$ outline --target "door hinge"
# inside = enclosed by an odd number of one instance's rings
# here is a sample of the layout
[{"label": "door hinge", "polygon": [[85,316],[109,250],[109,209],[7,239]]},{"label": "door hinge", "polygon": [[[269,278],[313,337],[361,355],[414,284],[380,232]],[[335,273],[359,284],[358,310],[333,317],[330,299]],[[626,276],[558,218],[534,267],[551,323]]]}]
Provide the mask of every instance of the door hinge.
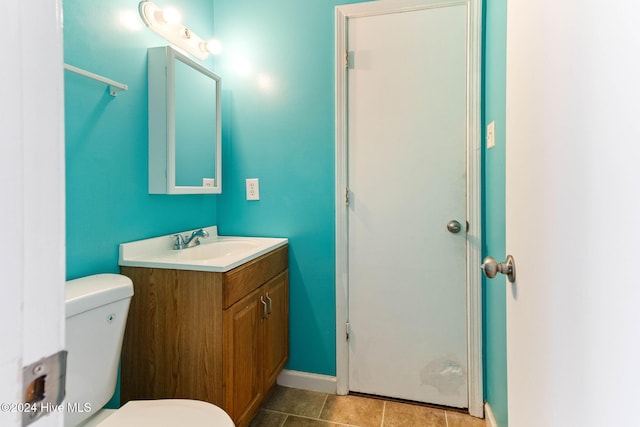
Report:
[{"label": "door hinge", "polygon": [[349,206],[349,188],[347,187],[345,187],[345,206]]},{"label": "door hinge", "polygon": [[344,60],[344,64],[345,68],[350,69],[354,69],[355,63],[355,59],[354,61],[355,55],[355,51],[350,51],[346,50],[345,53]]},{"label": "door hinge", "polygon": [[346,336],[346,340],[348,341],[350,337],[350,323],[348,322],[347,321],[345,326]]}]

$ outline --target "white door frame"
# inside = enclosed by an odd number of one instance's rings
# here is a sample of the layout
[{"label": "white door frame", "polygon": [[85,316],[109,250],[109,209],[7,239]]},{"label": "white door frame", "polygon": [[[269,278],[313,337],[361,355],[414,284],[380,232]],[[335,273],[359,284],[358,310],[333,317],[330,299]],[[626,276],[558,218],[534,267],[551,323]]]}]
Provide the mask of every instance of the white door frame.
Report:
[{"label": "white door frame", "polygon": [[480,115],[481,23],[481,0],[383,0],[336,7],[335,24],[335,118],[336,186],[335,190],[336,216],[336,374],[338,394],[347,394],[349,390],[349,349],[346,337],[346,324],[349,318],[348,307],[348,218],[345,200],[347,184],[347,149],[348,145],[347,112],[347,76],[346,61],[348,20],[352,18],[410,11],[447,5],[466,5],[468,10],[467,89],[467,219],[469,223],[467,250],[467,311],[469,414],[483,417],[482,319],[482,296],[480,268],[481,260],[481,149]]},{"label": "white door frame", "polygon": [[[3,327],[3,349],[0,355],[0,401],[4,405],[0,415],[0,426],[21,426],[23,396],[23,368],[64,348],[65,221],[64,216],[64,104],[61,0],[30,2],[19,0],[3,0],[3,10],[8,18],[0,30],[4,40],[13,40],[4,46],[2,71],[3,95],[0,99],[0,131],[2,135],[0,146],[0,195],[3,205],[0,211],[0,220],[4,227],[3,244],[0,249],[3,271],[0,317]],[[64,413],[52,411],[33,422],[36,426],[62,426]]]}]

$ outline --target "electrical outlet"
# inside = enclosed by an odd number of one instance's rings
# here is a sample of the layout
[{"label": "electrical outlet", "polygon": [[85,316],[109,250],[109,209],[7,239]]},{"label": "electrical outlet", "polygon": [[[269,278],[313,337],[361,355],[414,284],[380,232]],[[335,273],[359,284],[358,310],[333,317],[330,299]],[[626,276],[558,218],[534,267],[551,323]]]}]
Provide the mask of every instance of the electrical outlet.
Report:
[{"label": "electrical outlet", "polygon": [[246,199],[249,200],[258,200],[260,199],[259,194],[259,181],[256,177],[252,179],[246,179]]},{"label": "electrical outlet", "polygon": [[495,122],[493,121],[487,125],[486,140],[487,138],[487,149],[491,148],[495,146]]}]

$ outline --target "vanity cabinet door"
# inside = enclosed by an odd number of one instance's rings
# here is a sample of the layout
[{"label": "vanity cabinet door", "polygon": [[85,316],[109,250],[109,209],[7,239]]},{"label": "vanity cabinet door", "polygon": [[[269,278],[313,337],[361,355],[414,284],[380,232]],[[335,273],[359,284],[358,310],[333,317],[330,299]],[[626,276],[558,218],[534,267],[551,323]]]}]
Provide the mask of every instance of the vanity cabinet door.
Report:
[{"label": "vanity cabinet door", "polygon": [[280,274],[263,286],[263,290],[268,306],[268,316],[264,323],[264,342],[263,353],[264,385],[265,395],[276,382],[277,377],[283,368],[288,358],[289,331],[288,330],[289,305],[288,298],[288,271],[286,270]]},{"label": "vanity cabinet door", "polygon": [[257,411],[263,399],[262,349],[264,314],[264,306],[261,301],[262,293],[262,288],[259,288],[224,311],[224,359],[227,363],[225,367],[225,403],[224,408],[232,418],[237,426],[246,426]]}]

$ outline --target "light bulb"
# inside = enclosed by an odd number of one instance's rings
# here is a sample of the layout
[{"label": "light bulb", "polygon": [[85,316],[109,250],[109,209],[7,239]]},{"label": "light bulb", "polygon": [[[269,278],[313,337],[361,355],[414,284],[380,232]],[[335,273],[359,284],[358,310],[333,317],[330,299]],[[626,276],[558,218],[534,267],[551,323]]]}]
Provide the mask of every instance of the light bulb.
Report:
[{"label": "light bulb", "polygon": [[171,7],[162,10],[162,18],[164,22],[174,25],[180,23],[181,19],[180,13],[175,8]]},{"label": "light bulb", "polygon": [[133,10],[124,11],[120,12],[119,19],[120,23],[123,27],[128,29],[132,31],[138,31],[145,27],[143,27],[137,14]]},{"label": "light bulb", "polygon": [[213,39],[211,39],[204,44],[204,50],[214,55],[219,55],[222,51],[222,45],[220,41]]}]

